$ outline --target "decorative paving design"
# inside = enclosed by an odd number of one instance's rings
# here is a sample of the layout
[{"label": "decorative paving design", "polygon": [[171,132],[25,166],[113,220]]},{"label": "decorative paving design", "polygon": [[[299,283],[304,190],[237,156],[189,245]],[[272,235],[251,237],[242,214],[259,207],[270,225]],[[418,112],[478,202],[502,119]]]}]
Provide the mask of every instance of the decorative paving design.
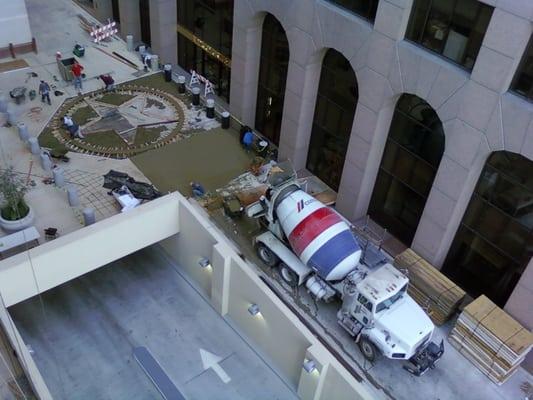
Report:
[{"label": "decorative paving design", "polygon": [[[160,147],[176,141],[181,138],[186,116],[191,113],[183,101],[164,91],[144,86],[126,84],[118,87],[115,92],[98,91],[67,100],[59,109],[53,117],[49,125],[54,137],[66,146],[70,151],[116,158],[127,158],[144,151]],[[73,116],[74,122],[79,123],[84,138],[71,138],[67,130],[62,127],[62,118],[66,115]]]},{"label": "decorative paving design", "polygon": [[104,179],[102,175],[76,169],[65,170],[65,178],[68,183],[76,185],[78,195],[80,202],[80,209],[75,210],[75,215],[83,226],[83,218],[81,209],[88,207],[94,209],[97,221],[101,220],[120,213],[120,208],[114,197],[107,194],[107,189],[103,188]]}]

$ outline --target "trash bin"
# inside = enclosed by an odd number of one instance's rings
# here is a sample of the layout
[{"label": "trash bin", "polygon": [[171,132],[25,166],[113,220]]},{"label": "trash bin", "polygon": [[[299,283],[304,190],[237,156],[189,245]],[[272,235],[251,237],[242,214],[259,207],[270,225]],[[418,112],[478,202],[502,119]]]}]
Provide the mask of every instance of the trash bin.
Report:
[{"label": "trash bin", "polygon": [[164,67],[164,73],[165,81],[167,82],[171,82],[172,80],[172,68],[171,64],[165,64]]},{"label": "trash bin", "polygon": [[185,93],[186,89],[186,85],[185,84],[186,80],[185,76],[180,75],[178,78],[178,93],[182,94]]},{"label": "trash bin", "polygon": [[207,118],[211,119],[215,117],[215,103],[213,99],[207,99],[206,102],[206,114]]},{"label": "trash bin", "polygon": [[222,121],[221,125],[222,129],[228,129],[230,126],[230,113],[226,111],[225,111],[221,113]]},{"label": "trash bin", "polygon": [[198,87],[194,87],[193,89],[192,87],[192,92],[193,96],[192,101],[193,105],[196,106],[200,105],[200,88]]},{"label": "trash bin", "polygon": [[85,50],[86,49],[82,46],[78,44],[76,44],[73,51],[73,54],[80,58],[84,56]]},{"label": "trash bin", "polygon": [[66,81],[72,81],[73,79],[73,75],[71,69],[72,65],[74,64],[75,58],[70,58],[64,59],[58,58],[60,59],[57,59],[58,68],[60,72],[61,77]]}]

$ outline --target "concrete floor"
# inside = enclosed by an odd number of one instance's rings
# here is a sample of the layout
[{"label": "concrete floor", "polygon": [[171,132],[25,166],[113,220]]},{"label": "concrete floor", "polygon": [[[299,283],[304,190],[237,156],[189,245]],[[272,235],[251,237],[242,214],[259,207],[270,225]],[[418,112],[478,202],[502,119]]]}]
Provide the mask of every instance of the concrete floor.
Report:
[{"label": "concrete floor", "polygon": [[[56,85],[66,95],[58,97],[52,96],[52,106],[41,103],[38,98],[32,101],[28,99],[20,105],[10,102],[8,108],[15,113],[18,121],[26,123],[31,136],[37,137],[61,103],[66,97],[76,95],[72,85],[63,81],[55,82],[51,76],[59,74],[55,58],[55,51],[61,51],[64,57],[72,57],[73,46],[77,43],[85,45],[87,49],[85,57],[81,61],[89,78],[84,83],[84,91],[91,91],[103,86],[101,82],[91,78],[101,73],[112,72],[115,80],[120,83],[134,78],[133,69],[96,50],[90,43],[90,36],[80,28],[76,14],[82,14],[89,19],[93,18],[70,0],[25,0],[33,35],[37,38],[39,52],[25,54],[21,56],[29,64],[29,68],[0,73],[0,91],[6,94],[16,86],[25,86],[29,89],[37,89],[40,78]],[[51,226],[59,229],[59,234],[64,235],[82,227],[81,211],[69,208],[65,189],[43,184],[41,180],[52,175],[41,168],[39,155],[31,155],[26,145],[19,140],[16,127],[1,127],[4,121],[0,121],[0,168],[10,165],[17,171],[36,183],[25,196],[36,216],[34,224],[42,236],[43,229]],[[69,153],[70,162],[57,164],[64,169],[67,182],[78,188],[82,208],[89,207],[96,209],[96,218],[99,220],[120,212],[116,202],[106,194],[107,190],[101,187],[103,180],[100,176],[112,169],[125,172],[142,182],[147,180],[139,170],[128,160],[118,160],[73,153]],[[127,53],[125,42],[117,39],[107,45],[106,51],[117,51],[123,54]],[[38,74],[38,78],[27,78],[30,71]],[[132,53],[128,58],[135,59]]]},{"label": "concrete floor", "polygon": [[195,181],[201,182],[207,190],[212,191],[223,186],[233,178],[248,170],[253,155],[243,150],[239,143],[238,132],[217,128],[203,133],[194,135],[189,138],[136,156],[131,159],[136,166],[149,178],[151,182],[163,192],[178,190],[186,196],[191,195],[189,181]]},{"label": "concrete floor", "polygon": [[[64,400],[99,399],[156,399],[161,398],[152,383],[133,358],[132,351],[135,346],[146,346],[187,399],[296,399],[296,396],[229,325],[177,272],[177,267],[169,262],[158,246],[142,250],[121,260],[43,294],[42,299],[43,309],[39,298],[34,298],[12,307],[10,311],[24,340],[34,351],[34,359],[55,398]],[[225,385],[211,369],[204,372],[199,351],[200,347],[221,357],[220,365],[232,380]]]},{"label": "concrete floor", "polygon": [[[76,14],[83,14],[87,19],[92,19],[88,14],[70,0],[26,0],[32,34],[37,38],[38,54],[30,53],[19,56],[29,64],[28,68],[0,73],[0,91],[7,96],[9,91],[18,86],[26,86],[28,90],[37,89],[40,79],[44,79],[66,94],[58,97],[52,95],[52,106],[45,105],[38,99],[31,101],[27,100],[19,106],[11,102],[8,107],[16,115],[17,121],[26,123],[31,136],[37,137],[65,98],[76,94],[72,85],[63,81],[57,82],[53,81],[53,75],[60,76],[54,56],[57,51],[61,51],[64,57],[72,57],[73,46],[77,43],[89,45],[90,37],[79,26]],[[19,140],[16,128],[3,126],[5,119],[0,114],[0,169],[10,165],[17,171],[35,182],[36,186],[32,187],[26,196],[26,200],[34,210],[35,216],[34,225],[42,236],[44,229],[51,226],[59,229],[59,234],[64,235],[82,227],[80,210],[69,207],[65,190],[43,184],[41,179],[52,176],[40,167],[39,156],[31,155],[27,147]],[[79,188],[81,207],[92,207],[96,209],[96,216],[98,220],[120,212],[114,201],[110,201],[106,189],[100,188],[103,181],[101,175],[111,169],[123,171],[140,180],[147,180],[129,160],[115,160],[70,153],[71,163],[59,165],[65,169],[67,181]],[[112,71],[115,81],[120,82],[134,78],[133,69],[103,54],[90,46],[87,46],[86,56],[81,60],[89,77]],[[125,42],[116,39],[105,50],[127,53]],[[95,79],[90,79],[84,82],[84,91],[90,91],[101,87],[102,83]],[[0,368],[0,382],[11,378],[6,368]],[[10,399],[1,387],[0,398]],[[28,78],[28,72],[38,73],[38,77]],[[0,60],[0,62],[12,60],[9,58]],[[0,230],[0,236],[6,235]],[[41,236],[40,243],[45,240]]]},{"label": "concrete floor", "polygon": [[445,353],[435,369],[429,371],[421,377],[416,377],[403,370],[401,361],[392,361],[382,357],[373,364],[365,360],[351,336],[337,323],[336,316],[340,303],[335,301],[328,304],[321,302],[316,304],[303,287],[296,293],[282,281],[277,271],[264,266],[256,255],[252,245],[252,237],[262,231],[255,222],[245,218],[235,220],[225,217],[220,210],[212,214],[212,217],[225,234],[235,243],[252,265],[256,265],[258,272],[266,274],[281,294],[283,300],[293,305],[324,339],[333,348],[361,375],[372,381],[392,399],[403,400],[425,399],[442,400],[506,400],[523,399],[523,394],[519,386],[525,382],[533,382],[533,377],[522,367],[502,386],[495,385],[448,343],[447,337],[453,326],[453,321],[436,328],[433,340],[438,343],[443,339],[445,343]]}]

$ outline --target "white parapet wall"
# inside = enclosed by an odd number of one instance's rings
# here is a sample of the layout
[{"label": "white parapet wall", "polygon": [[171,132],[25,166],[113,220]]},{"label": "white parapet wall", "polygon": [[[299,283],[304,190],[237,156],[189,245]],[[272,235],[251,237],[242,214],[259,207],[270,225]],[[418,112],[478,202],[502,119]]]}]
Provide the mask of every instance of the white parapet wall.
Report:
[{"label": "white parapet wall", "polygon": [[14,45],[31,42],[32,38],[26,6],[24,0],[4,0],[0,2],[1,11],[0,14],[0,48],[8,47],[11,42]]},{"label": "white parapet wall", "polygon": [[[45,384],[9,315],[6,308],[96,269],[152,244],[159,243],[168,255],[220,314],[224,316],[298,394],[303,400],[353,399],[378,399],[382,397],[369,383],[352,376],[260,278],[256,268],[243,260],[234,246],[213,224],[204,211],[176,192],[143,205],[129,212],[114,216],[0,262],[0,294],[3,300],[0,314],[4,326],[14,328],[5,330],[14,348],[20,348],[24,368],[33,386],[45,399],[49,398]],[[303,362],[312,358],[317,367],[315,372],[309,373],[303,369]],[[254,316],[247,309],[253,304],[259,305],[260,313]]]},{"label": "white parapet wall", "polygon": [[[160,243],[163,249],[178,265],[188,278],[222,315],[226,317],[232,324],[298,394],[303,400],[358,399],[377,399],[385,397],[367,382],[356,380],[260,278],[256,268],[250,265],[239,256],[234,246],[210,221],[204,211],[194,204],[186,202],[180,205],[180,233]],[[310,359],[316,362],[316,371],[309,373],[303,369],[303,362]],[[211,265],[205,269],[201,267],[197,261],[208,256]],[[259,314],[252,316],[247,310],[253,303],[259,307]]]},{"label": "white parapet wall", "polygon": [[116,215],[29,250],[6,259],[0,262],[0,293],[7,308],[11,306],[78,277],[150,245],[158,242],[179,232],[179,220],[178,216],[180,200],[184,200],[181,195],[175,193],[157,199],[124,213]]}]

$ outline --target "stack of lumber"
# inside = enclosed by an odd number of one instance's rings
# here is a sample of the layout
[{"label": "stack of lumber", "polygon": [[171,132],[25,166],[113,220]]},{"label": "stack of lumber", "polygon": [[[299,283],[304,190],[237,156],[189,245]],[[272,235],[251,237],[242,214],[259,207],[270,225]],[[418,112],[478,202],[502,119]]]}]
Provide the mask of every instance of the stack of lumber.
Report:
[{"label": "stack of lumber", "polygon": [[428,307],[428,314],[435,324],[441,325],[450,319],[464,299],[465,295],[464,291],[411,249],[408,249],[398,255],[394,260],[394,264],[398,269],[407,269],[410,282],[408,292],[415,301],[424,308]]},{"label": "stack of lumber", "polygon": [[486,296],[482,295],[466,307],[459,317],[455,326],[450,333],[449,340],[452,345],[494,382],[499,385],[503,383],[514,373],[533,346],[533,334],[489,300]]}]

